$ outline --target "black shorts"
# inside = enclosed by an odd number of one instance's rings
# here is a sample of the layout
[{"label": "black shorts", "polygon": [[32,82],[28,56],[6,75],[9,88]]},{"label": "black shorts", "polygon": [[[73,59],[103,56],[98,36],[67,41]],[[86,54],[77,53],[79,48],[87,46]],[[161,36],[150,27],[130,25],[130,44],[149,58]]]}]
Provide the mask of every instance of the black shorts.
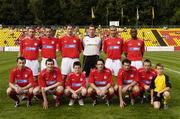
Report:
[{"label": "black shorts", "polygon": [[159,93],[154,91],[153,94],[154,101],[158,101],[161,102],[164,98],[163,93],[160,94],[160,97],[157,96],[157,93]]},{"label": "black shorts", "polygon": [[91,69],[94,68],[95,68],[96,61],[98,60],[99,56],[98,55],[94,55],[92,56],[84,56],[83,61],[83,71],[87,72],[86,73],[86,77],[88,77]]}]

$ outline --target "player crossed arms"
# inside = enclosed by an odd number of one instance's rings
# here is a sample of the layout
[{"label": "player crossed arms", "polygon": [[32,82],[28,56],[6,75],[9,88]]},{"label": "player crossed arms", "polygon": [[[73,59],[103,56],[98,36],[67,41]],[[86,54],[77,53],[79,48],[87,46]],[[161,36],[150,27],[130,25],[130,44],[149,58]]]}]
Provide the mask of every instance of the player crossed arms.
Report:
[{"label": "player crossed arms", "polygon": [[50,58],[47,59],[45,63],[47,67],[41,71],[38,76],[38,85],[34,85],[33,75],[31,69],[25,66],[26,60],[24,57],[18,57],[16,61],[17,61],[17,66],[11,70],[10,75],[9,82],[9,86],[7,90],[7,95],[15,101],[15,107],[18,107],[22,100],[26,100],[27,107],[31,106],[32,99],[33,97],[41,101],[44,109],[48,109],[48,95],[52,94],[55,99],[55,106],[59,108],[60,102],[60,98],[63,94],[70,99],[69,106],[72,106],[77,100],[80,106],[84,106],[84,97],[90,96],[93,100],[93,106],[95,106],[98,101],[104,101],[108,106],[112,100],[113,95],[116,94],[119,98],[120,107],[122,108],[130,101],[133,106],[138,96],[142,98],[141,102],[143,103],[145,99],[149,98],[149,102],[155,107],[153,108],[159,109],[162,103],[164,104],[164,108],[167,109],[167,103],[169,99],[170,95],[169,91],[171,87],[169,78],[163,71],[164,67],[161,63],[156,65],[156,71],[151,68],[151,61],[147,60],[143,62],[144,67],[138,70],[135,67],[131,66],[131,61],[125,58],[122,62],[122,66],[119,70],[117,78],[117,83],[114,87],[113,84],[112,71],[105,67],[104,59],[98,59],[96,62],[96,68],[92,69],[91,70],[88,80],[85,78],[85,74],[81,70],[81,65],[79,61],[74,62],[73,67],[73,72],[69,73],[64,81],[62,75],[60,69],[54,66],[54,60]]}]

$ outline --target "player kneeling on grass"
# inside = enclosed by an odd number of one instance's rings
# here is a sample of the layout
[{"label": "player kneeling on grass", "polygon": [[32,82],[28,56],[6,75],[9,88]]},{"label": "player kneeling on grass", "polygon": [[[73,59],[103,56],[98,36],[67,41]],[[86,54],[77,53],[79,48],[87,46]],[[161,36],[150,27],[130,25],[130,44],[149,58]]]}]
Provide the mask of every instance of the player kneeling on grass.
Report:
[{"label": "player kneeling on grass", "polygon": [[39,87],[36,87],[33,91],[34,95],[38,97],[42,92],[43,102],[43,108],[46,109],[48,108],[48,103],[47,94],[51,94],[55,95],[56,99],[56,106],[57,108],[60,104],[60,96],[62,95],[64,87],[63,89],[63,82],[61,73],[60,69],[54,66],[54,62],[53,59],[48,58],[46,61],[46,68],[41,71],[38,77],[38,79]]},{"label": "player kneeling on grass", "polygon": [[10,75],[9,82],[9,86],[7,90],[7,95],[15,101],[15,107],[18,107],[20,102],[19,96],[25,96],[23,95],[27,96],[27,107],[31,104],[31,100],[33,96],[32,91],[33,93],[32,83],[33,85],[33,75],[31,69],[25,66],[26,60],[24,57],[18,57],[16,61],[17,61],[17,66],[13,69],[11,70]]},{"label": "player kneeling on grass", "polygon": [[156,77],[157,73],[156,70],[151,67],[151,61],[147,59],[145,60],[144,60],[143,64],[143,68],[138,69],[138,79],[141,91],[141,95],[140,93],[142,99],[141,102],[142,103],[144,103],[144,101],[149,99],[150,101],[150,84],[152,79]]},{"label": "player kneeling on grass", "polygon": [[123,99],[123,94],[127,94],[126,96],[130,97],[131,101],[131,104],[134,105],[135,100],[134,100],[137,95],[138,95],[140,90],[138,85],[137,82],[137,69],[135,67],[131,66],[131,61],[127,59],[124,59],[122,62],[123,67],[119,70],[118,74],[117,79],[118,84],[114,87],[115,91],[118,92],[119,97],[120,107],[123,108],[126,104]]},{"label": "player kneeling on grass", "polygon": [[104,99],[106,100],[106,103],[109,107],[109,102],[112,97],[114,94],[114,89],[112,87],[112,74],[110,70],[106,68],[105,67],[104,60],[102,59],[98,59],[96,63],[96,68],[91,70],[89,77],[89,78],[88,82],[89,80],[90,87],[88,89],[88,94],[93,100],[93,106],[95,106],[97,102],[97,98]]},{"label": "player kneeling on grass", "polygon": [[162,101],[164,104],[164,109],[167,109],[168,107],[167,103],[170,97],[170,91],[169,93],[171,86],[169,79],[169,75],[168,77],[165,73],[164,75],[164,67],[163,65],[159,63],[159,64],[156,65],[157,75],[157,77],[153,78],[155,79],[152,79],[150,87],[151,89],[151,103],[154,107],[155,109],[159,109],[161,105]]},{"label": "player kneeling on grass", "polygon": [[79,105],[83,106],[84,104],[83,99],[86,95],[87,92],[86,87],[85,74],[81,72],[81,65],[79,61],[75,61],[77,62],[74,62],[73,66],[74,72],[68,74],[67,81],[66,79],[66,84],[65,95],[69,97],[70,97],[69,107],[70,106],[72,106],[74,104],[75,100],[78,100]]}]

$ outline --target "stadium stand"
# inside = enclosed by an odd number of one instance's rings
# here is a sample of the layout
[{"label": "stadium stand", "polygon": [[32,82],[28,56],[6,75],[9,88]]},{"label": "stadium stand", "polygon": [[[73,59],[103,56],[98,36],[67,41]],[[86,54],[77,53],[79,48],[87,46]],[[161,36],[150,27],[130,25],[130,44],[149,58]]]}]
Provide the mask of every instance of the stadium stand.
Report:
[{"label": "stadium stand", "polygon": [[166,30],[162,29],[157,29],[158,32],[166,43],[167,43],[168,46],[180,46],[180,28],[176,28],[178,29],[170,29]]},{"label": "stadium stand", "polygon": [[14,29],[4,28],[5,29],[0,29],[0,46],[4,47],[5,46],[18,46],[19,44],[18,38],[19,38],[21,34],[22,33],[16,30],[18,29]]},{"label": "stadium stand", "polygon": [[[138,29],[138,37],[144,40],[145,44],[145,46],[151,47],[156,46],[180,46],[180,28],[169,29],[155,28],[140,28],[142,29]],[[21,33],[18,29],[6,28],[2,28],[4,29],[0,29],[0,45],[1,47],[10,46],[18,46],[19,44],[18,38],[20,37]],[[130,29],[123,28],[125,29],[119,28],[121,29],[118,29],[120,37],[121,37],[125,40],[127,40],[131,37],[130,34]],[[61,36],[66,33],[65,32],[64,27],[57,29],[55,35],[57,38]],[[82,39],[85,34],[86,36],[85,29],[83,28],[79,28],[79,29],[76,33],[77,37],[78,36]],[[108,34],[107,29],[108,28],[103,28],[101,29],[97,29],[97,35],[101,35]]]},{"label": "stadium stand", "polygon": [[[138,29],[138,37],[144,40],[145,44],[145,46],[160,46],[159,41],[158,43],[157,39],[152,32],[151,29]],[[124,30],[121,34],[121,37],[125,39],[123,40],[126,40],[130,38],[131,38],[129,31],[130,33],[130,29],[128,29],[125,33]]]}]

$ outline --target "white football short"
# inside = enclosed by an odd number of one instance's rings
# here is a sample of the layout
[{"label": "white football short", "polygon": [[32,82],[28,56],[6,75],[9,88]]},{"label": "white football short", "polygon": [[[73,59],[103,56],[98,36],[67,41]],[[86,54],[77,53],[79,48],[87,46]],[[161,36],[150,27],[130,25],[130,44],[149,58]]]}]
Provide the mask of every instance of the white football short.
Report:
[{"label": "white football short", "polygon": [[73,65],[75,61],[79,61],[79,58],[62,58],[61,67],[61,72],[63,75],[67,75],[71,72],[73,72]]},{"label": "white football short", "polygon": [[[49,58],[42,58],[41,65],[41,69],[42,71],[45,67],[46,69],[46,60]],[[56,59],[52,59],[54,60],[54,66],[57,67],[58,67]]]},{"label": "white football short", "polygon": [[26,60],[26,62],[25,66],[29,67],[32,71],[33,72],[33,76],[38,76],[38,72],[39,64],[38,60]]},{"label": "white football short", "polygon": [[118,72],[121,67],[122,67],[122,63],[121,60],[117,59],[118,60],[113,60],[109,58],[107,58],[105,63],[105,67],[110,69],[111,70],[113,75],[116,76],[118,75]]},{"label": "white football short", "polygon": [[137,68],[138,69],[143,67],[143,65],[142,61],[131,61],[131,66],[133,66]]}]

